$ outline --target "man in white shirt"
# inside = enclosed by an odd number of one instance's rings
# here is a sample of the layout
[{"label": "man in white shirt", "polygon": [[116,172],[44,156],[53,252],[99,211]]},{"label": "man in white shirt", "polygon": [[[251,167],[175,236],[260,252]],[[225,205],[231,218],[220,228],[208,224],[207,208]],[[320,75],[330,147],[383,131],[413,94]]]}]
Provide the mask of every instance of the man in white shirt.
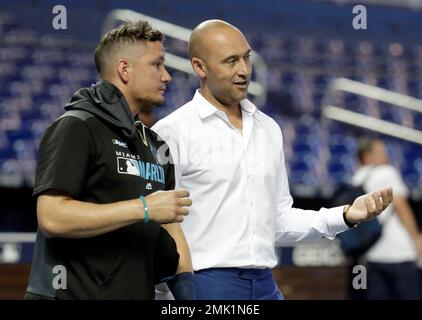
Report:
[{"label": "man in white shirt", "polygon": [[394,201],[386,210],[384,214],[378,217],[383,229],[381,237],[368,251],[365,256],[368,266],[368,286],[367,295],[368,299],[420,299],[419,292],[418,270],[416,264],[417,256],[422,254],[422,237],[418,229],[414,214],[407,200],[408,190],[401,177],[400,173],[392,166],[388,164],[388,158],[384,143],[380,139],[364,138],[359,141],[358,154],[361,165],[351,181],[357,185],[363,185],[365,191],[370,192],[386,185],[394,185]]},{"label": "man in white shirt", "polygon": [[387,188],[359,198],[350,206],[343,206],[331,209],[324,208],[317,212],[292,208],[293,201],[290,194],[284,160],[282,134],[278,125],[246,99],[251,72],[251,49],[243,34],[233,26],[221,20],[210,20],[202,23],[193,30],[189,43],[189,51],[193,68],[200,80],[200,88],[192,100],[152,127],[169,145],[175,163],[176,185],[189,190],[194,204],[182,225],[190,247],[198,299],[283,299],[274,281],[271,270],[277,263],[275,251],[275,245],[297,242],[304,239],[335,238],[336,234],[363,220],[370,219],[379,214],[392,200],[392,189]]}]

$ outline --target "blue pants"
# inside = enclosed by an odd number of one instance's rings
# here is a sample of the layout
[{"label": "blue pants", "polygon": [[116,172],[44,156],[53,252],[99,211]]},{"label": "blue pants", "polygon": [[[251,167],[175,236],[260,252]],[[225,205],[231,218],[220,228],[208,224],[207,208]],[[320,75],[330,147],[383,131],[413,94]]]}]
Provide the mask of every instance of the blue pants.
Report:
[{"label": "blue pants", "polygon": [[415,262],[391,263],[374,263],[370,262],[367,269],[368,279],[368,284],[367,297],[372,300],[383,299],[392,299],[396,300],[403,299],[421,299],[419,284],[419,276],[417,267]]},{"label": "blue pants", "polygon": [[276,284],[270,269],[250,269],[228,268],[211,268],[195,272],[195,280],[197,299],[200,300],[285,300]]}]

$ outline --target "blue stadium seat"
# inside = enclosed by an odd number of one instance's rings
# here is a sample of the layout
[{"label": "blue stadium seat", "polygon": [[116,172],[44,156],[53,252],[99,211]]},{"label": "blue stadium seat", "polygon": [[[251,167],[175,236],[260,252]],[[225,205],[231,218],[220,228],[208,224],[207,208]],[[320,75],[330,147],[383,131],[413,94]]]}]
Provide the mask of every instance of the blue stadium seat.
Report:
[{"label": "blue stadium seat", "polygon": [[[265,108],[280,126],[283,131],[287,167],[289,171],[289,179],[292,184],[306,184],[316,188],[323,182],[339,183],[347,180],[356,168],[356,137],[363,132],[338,122],[322,124],[320,110],[325,92],[333,77],[341,76],[394,90],[403,90],[416,97],[422,98],[422,80],[416,76],[422,71],[422,46],[418,43],[408,46],[383,40],[357,40],[308,34],[304,36],[285,32],[264,33],[254,30],[247,34],[253,48],[260,53],[268,64],[268,103]],[[7,137],[7,143],[0,142],[0,173],[29,170],[35,163],[39,140],[45,128],[63,112],[63,107],[73,93],[82,86],[88,87],[98,80],[92,53],[72,39],[64,39],[55,35],[43,36],[43,42],[35,32],[23,28],[9,16],[0,12],[0,36],[4,42],[0,48],[0,128],[5,128],[3,140]],[[354,94],[339,94],[335,104],[348,109],[399,123],[410,123],[417,129],[422,130],[422,113],[405,113],[382,103],[373,103]],[[196,77],[170,69],[174,82],[168,86],[165,104],[154,111],[157,118],[162,118],[189,100],[199,85]],[[401,168],[406,182],[412,187],[420,187],[422,180],[422,149],[413,144],[394,142],[393,161]],[[167,38],[166,45],[169,51],[187,56],[186,43]],[[402,159],[414,159],[407,162]]]}]

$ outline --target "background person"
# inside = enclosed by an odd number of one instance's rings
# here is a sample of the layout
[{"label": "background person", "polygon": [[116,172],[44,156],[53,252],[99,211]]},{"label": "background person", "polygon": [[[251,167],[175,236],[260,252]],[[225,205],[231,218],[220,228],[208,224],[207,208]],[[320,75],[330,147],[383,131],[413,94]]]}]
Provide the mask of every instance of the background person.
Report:
[{"label": "background person", "polygon": [[387,208],[384,214],[378,217],[382,226],[382,236],[365,254],[364,258],[367,262],[368,287],[366,295],[368,299],[421,299],[418,269],[416,265],[417,257],[422,255],[422,236],[419,231],[413,211],[407,199],[409,192],[399,173],[389,162],[384,142],[380,139],[374,138],[362,138],[358,145],[358,157],[361,165],[355,174],[352,180],[354,184],[361,184],[368,193],[387,185],[392,185],[394,189],[394,199],[391,206]]}]

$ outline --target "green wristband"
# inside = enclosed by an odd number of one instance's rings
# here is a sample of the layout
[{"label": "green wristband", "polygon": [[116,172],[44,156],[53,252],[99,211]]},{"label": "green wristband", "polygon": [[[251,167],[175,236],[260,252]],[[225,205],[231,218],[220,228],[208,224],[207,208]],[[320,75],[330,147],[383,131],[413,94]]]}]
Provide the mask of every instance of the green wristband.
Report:
[{"label": "green wristband", "polygon": [[148,223],[148,208],[147,203],[144,197],[142,196],[141,195],[139,199],[142,201],[144,207],[145,217],[144,223]]}]

